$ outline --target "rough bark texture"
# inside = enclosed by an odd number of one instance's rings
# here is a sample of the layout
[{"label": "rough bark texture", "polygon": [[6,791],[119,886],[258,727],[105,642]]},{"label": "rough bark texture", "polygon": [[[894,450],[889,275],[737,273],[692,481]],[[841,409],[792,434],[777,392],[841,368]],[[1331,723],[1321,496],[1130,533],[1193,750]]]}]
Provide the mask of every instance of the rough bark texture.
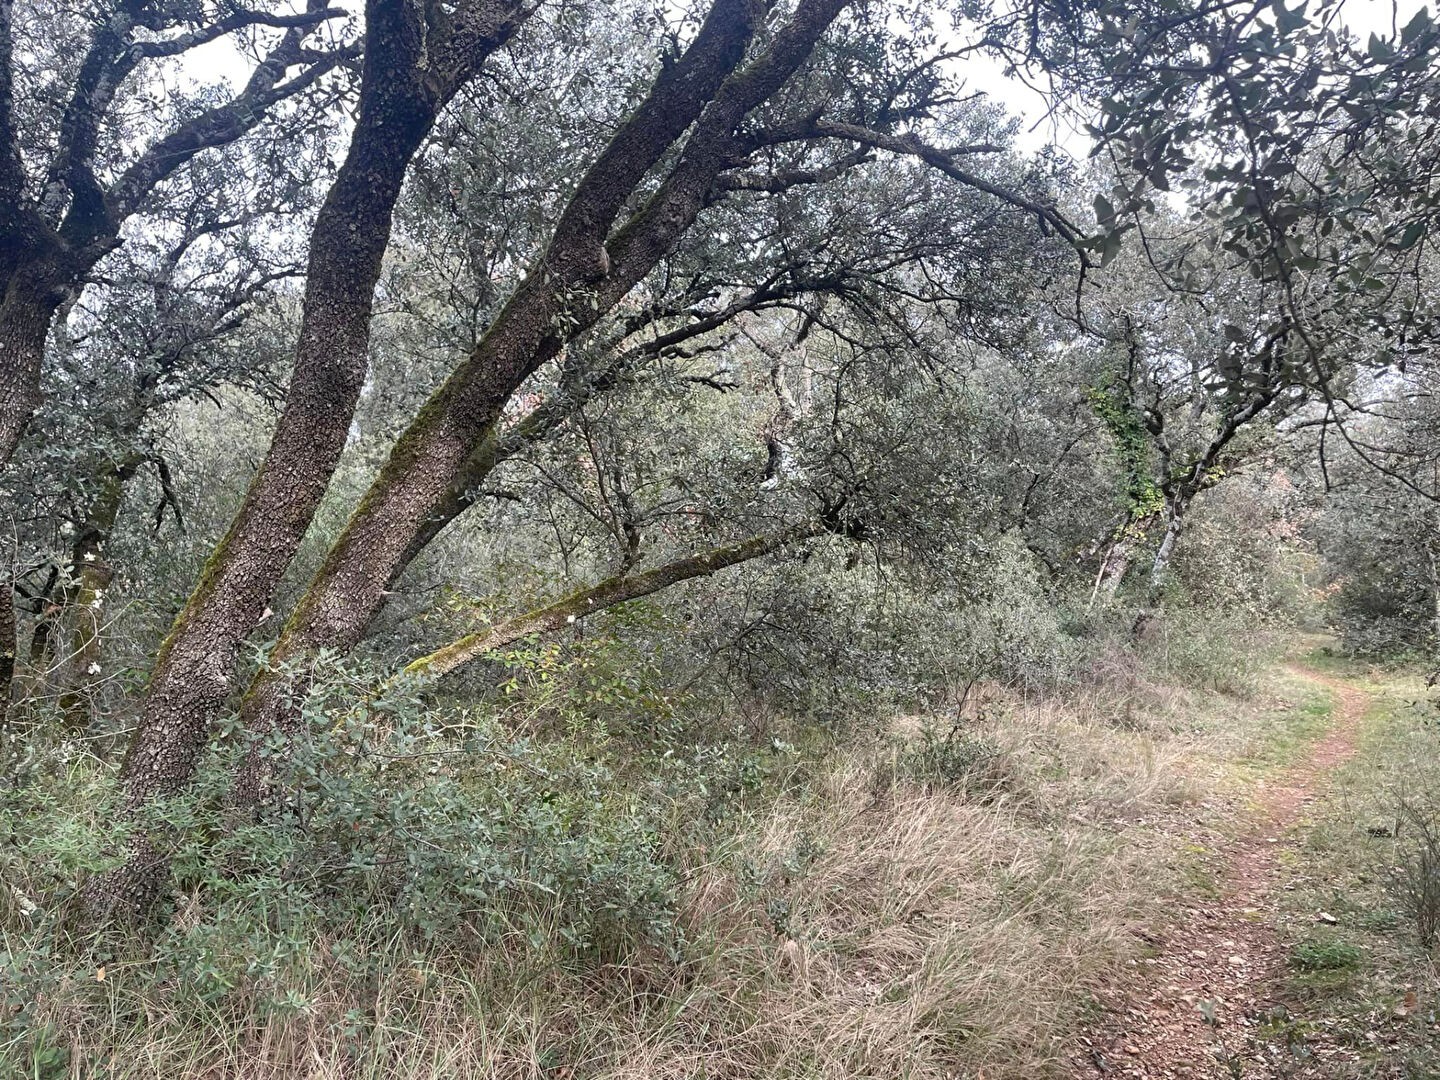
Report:
[{"label": "rough bark texture", "polygon": [[[773,96],[799,67],[849,0],[806,0],[763,54],[742,69],[739,65],[764,13],[748,0],[717,0],[686,55],[663,70],[646,98],[580,182],[546,252],[465,362],[434,394],[400,440],[298,605],[274,654],[275,662],[288,663],[323,648],[347,650],[359,641],[422,536],[454,503],[456,484],[474,453],[490,439],[506,402],[527,377],[558,354],[568,341],[591,328],[653,268],[696,218],[716,180],[737,154],[736,130],[748,113]],[[252,733],[293,725],[295,689],[284,680],[267,676],[248,693],[244,714]],[[650,200],[607,241],[614,221],[640,181],[693,123],[693,130],[675,167]],[[247,782],[236,794],[242,799],[256,795],[260,787]]]},{"label": "rough bark texture", "polygon": [[7,571],[0,583],[0,732],[7,726],[15,673],[17,646],[17,630],[14,606],[14,587]]},{"label": "rough bark texture", "polygon": [[55,257],[60,241],[25,201],[25,177],[16,137],[13,95],[12,2],[0,0],[0,467],[7,463],[19,441],[29,417],[39,402],[41,364],[48,329],[62,296],[57,290]]},{"label": "rough bark texture", "polygon": [[[428,22],[429,10],[403,0],[372,0],[367,6],[367,40],[359,114],[349,150],[314,225],[301,329],[286,404],[266,456],[235,519],[159,653],[139,727],[121,771],[130,809],[177,790],[189,783],[212,721],[228,695],[238,646],[257,623],[274,588],[297,549],[338,463],[365,375],[374,292],[391,229],[393,209],[411,158],[449,98],[515,30],[512,4],[472,11],[475,20],[439,39]],[[91,899],[116,914],[144,911],[152,902],[163,879],[140,848],[120,872],[92,882]]]},{"label": "rough bark texture", "polygon": [[19,258],[23,265],[15,268],[3,285],[4,295],[0,302],[0,467],[7,462],[18,445],[29,418],[41,401],[40,385],[43,357],[50,324],[63,297],[58,266],[48,262],[23,264],[37,255],[35,247],[27,243],[0,256],[0,263]]}]

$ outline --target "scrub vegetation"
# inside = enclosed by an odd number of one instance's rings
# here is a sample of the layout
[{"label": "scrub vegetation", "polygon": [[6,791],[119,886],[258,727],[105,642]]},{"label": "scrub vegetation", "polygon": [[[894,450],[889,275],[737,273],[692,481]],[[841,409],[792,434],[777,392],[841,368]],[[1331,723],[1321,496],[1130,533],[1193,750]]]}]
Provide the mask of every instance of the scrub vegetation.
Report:
[{"label": "scrub vegetation", "polygon": [[1398,11],[1372,34],[1335,2],[720,0],[657,7],[633,0],[21,1],[0,3],[0,1025],[3,1077],[728,1077],[1023,1078],[1188,1068],[1197,1076],[1422,1076],[1432,1067],[1440,870],[1432,676],[1440,643],[1440,412],[1435,405],[1440,144],[1440,26],[1426,9]]}]

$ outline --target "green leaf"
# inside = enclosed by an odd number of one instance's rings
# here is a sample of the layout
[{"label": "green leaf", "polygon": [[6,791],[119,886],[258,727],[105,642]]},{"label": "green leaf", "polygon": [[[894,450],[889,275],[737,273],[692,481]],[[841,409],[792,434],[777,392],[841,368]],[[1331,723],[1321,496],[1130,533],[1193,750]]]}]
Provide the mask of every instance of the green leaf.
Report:
[{"label": "green leaf", "polygon": [[1101,251],[1101,267],[1108,265],[1120,252],[1122,245],[1122,232],[1117,231],[1106,234]]},{"label": "green leaf", "polygon": [[1432,21],[1427,7],[1422,7],[1401,31],[1400,37],[1401,43],[1406,45],[1410,44],[1431,28]]},{"label": "green leaf", "polygon": [[1425,234],[1427,230],[1427,223],[1423,220],[1418,220],[1410,223],[1406,228],[1396,246],[1398,251],[1404,251],[1414,246]]},{"label": "green leaf", "polygon": [[1277,5],[1276,15],[1278,28],[1282,34],[1288,35],[1306,25],[1306,3],[1301,3],[1293,10],[1286,10],[1283,4]]}]

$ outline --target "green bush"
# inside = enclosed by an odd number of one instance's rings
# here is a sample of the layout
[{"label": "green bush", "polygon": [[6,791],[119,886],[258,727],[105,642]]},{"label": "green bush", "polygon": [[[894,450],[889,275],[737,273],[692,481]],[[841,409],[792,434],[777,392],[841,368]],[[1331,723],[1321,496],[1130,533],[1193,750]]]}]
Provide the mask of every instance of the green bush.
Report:
[{"label": "green bush", "polygon": [[930,790],[948,790],[982,795],[991,794],[1006,781],[1001,750],[992,741],[956,725],[943,732],[931,727],[923,728],[918,738],[898,743],[891,764],[892,779],[916,783]]},{"label": "green bush", "polygon": [[1307,939],[1296,944],[1290,952],[1290,964],[1298,970],[1306,973],[1345,971],[1359,967],[1363,958],[1359,949],[1349,943],[1336,939]]}]

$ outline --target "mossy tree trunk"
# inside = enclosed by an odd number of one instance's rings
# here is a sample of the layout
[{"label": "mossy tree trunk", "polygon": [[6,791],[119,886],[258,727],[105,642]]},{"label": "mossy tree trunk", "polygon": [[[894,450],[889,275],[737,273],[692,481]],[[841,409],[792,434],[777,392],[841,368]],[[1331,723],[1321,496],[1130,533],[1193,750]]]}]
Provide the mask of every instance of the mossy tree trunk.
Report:
[{"label": "mossy tree trunk", "polygon": [[[139,725],[122,768],[126,805],[132,809],[181,789],[189,782],[215,716],[229,693],[238,647],[253,629],[301,541],[339,461],[366,373],[374,293],[390,234],[394,207],[410,162],[443,107],[518,27],[519,3],[501,0],[448,14],[402,0],[369,0],[359,112],[348,151],[313,225],[301,326],[287,399],[269,449],[239,511],[159,652]],[[133,859],[117,871],[89,882],[91,905],[110,915],[138,914],[148,909],[162,885],[164,860],[149,840],[137,841]]]},{"label": "mossy tree trunk", "polygon": [[[807,523],[771,534],[760,535],[677,559],[644,572],[617,575],[544,606],[507,619],[486,630],[465,636],[409,663],[396,678],[439,679],[472,662],[525,638],[561,630],[601,611],[764,556],[826,532],[821,523]],[[260,808],[268,801],[273,761],[256,742],[236,781],[234,795],[237,805]],[[292,696],[305,687],[287,686]]]},{"label": "mossy tree trunk", "polygon": [[820,524],[807,524],[773,534],[757,536],[672,561],[644,572],[614,576],[544,607],[508,619],[487,630],[465,636],[405,666],[406,675],[441,678],[464,665],[526,637],[560,630],[591,614],[667,589],[684,581],[709,576],[727,568],[768,555],[787,546],[815,536],[826,530]]},{"label": "mossy tree trunk", "polygon": [[8,567],[0,583],[0,731],[4,730],[8,724],[16,665],[17,643],[17,629],[14,602],[14,588]]},{"label": "mossy tree trunk", "polygon": [[101,674],[102,634],[105,614],[105,597],[116,572],[106,556],[105,547],[115,527],[126,486],[145,459],[136,454],[115,466],[111,466],[101,478],[99,488],[75,534],[70,551],[69,580],[52,612],[44,616],[58,626],[68,623],[69,635],[68,652],[61,659],[59,707],[66,724],[72,731],[83,731],[93,719],[91,686]]}]

